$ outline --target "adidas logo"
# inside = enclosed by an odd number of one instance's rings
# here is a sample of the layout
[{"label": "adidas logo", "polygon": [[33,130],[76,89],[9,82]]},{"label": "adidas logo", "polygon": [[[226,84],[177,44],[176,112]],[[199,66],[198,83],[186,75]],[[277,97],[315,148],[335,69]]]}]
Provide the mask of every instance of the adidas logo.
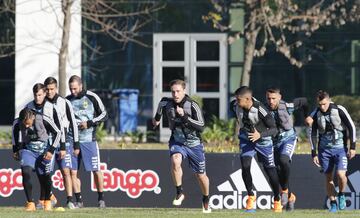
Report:
[{"label": "adidas logo", "polygon": [[[212,209],[241,209],[246,207],[246,203],[247,197],[245,185],[243,181],[241,168],[230,175],[230,179],[217,186],[217,189],[219,192],[228,193],[227,195],[219,194],[211,195],[209,204]],[[255,159],[253,157],[251,165],[251,173],[254,187],[257,193],[255,193],[257,197],[256,204],[256,208],[263,209],[271,209],[272,203],[272,190],[266,178]],[[259,194],[260,191],[263,194]]]},{"label": "adidas logo", "polygon": [[[360,209],[360,203],[359,205],[360,199],[360,172],[359,170],[349,175],[348,176],[348,182],[345,191],[344,190],[346,201],[346,205],[347,205],[345,209],[348,210]],[[327,199],[326,204],[326,205],[329,209],[330,205],[330,201],[331,200]],[[335,188],[338,190],[338,187]]]}]

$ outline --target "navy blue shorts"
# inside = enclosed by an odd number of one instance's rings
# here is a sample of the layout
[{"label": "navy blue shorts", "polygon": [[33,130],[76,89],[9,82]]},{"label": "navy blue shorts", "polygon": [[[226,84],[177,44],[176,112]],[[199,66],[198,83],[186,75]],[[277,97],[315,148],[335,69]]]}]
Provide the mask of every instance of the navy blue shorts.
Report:
[{"label": "navy blue shorts", "polygon": [[318,156],[319,160],[322,170],[324,173],[328,173],[332,172],[336,165],[336,170],[342,170],[347,171],[348,160],[345,148],[327,148],[325,149],[320,147]]},{"label": "navy blue shorts", "polygon": [[66,145],[66,154],[64,158],[63,159],[59,159],[59,151],[57,151],[56,155],[56,159],[59,169],[62,169],[67,168],[71,170],[77,170],[78,168],[78,159],[73,153],[74,149],[73,148],[73,143],[71,142],[67,142]]},{"label": "navy blue shorts", "polygon": [[259,161],[262,162],[264,167],[269,168],[275,167],[274,154],[274,150],[272,142],[271,137],[265,137],[258,140],[255,143],[248,140],[247,135],[241,132],[240,137],[239,135],[240,140],[240,144],[239,144],[241,151],[241,157],[247,156],[254,157],[256,153]]},{"label": "navy blue shorts", "polygon": [[32,168],[34,170],[40,175],[46,175],[50,174],[53,170],[54,169],[55,155],[53,155],[51,160],[47,160],[43,158],[44,154],[45,153],[40,153],[32,151],[25,149],[23,149],[19,151],[20,157],[20,163],[22,167],[28,166]]},{"label": "navy blue shorts", "polygon": [[78,169],[81,161],[84,165],[86,171],[100,171],[100,158],[99,149],[98,145],[96,141],[91,141],[93,142],[80,142],[80,154],[78,158],[77,156],[78,161],[73,161],[72,164],[74,169]]},{"label": "navy blue shorts", "polygon": [[274,143],[274,152],[275,156],[285,155],[289,157],[290,161],[291,159],[293,154],[296,146],[297,141],[297,137],[295,135],[294,137],[290,137],[286,139],[276,143],[275,145]]},{"label": "navy blue shorts", "polygon": [[182,159],[184,159],[188,158],[189,163],[189,167],[193,170],[194,173],[202,174],[206,172],[205,155],[203,143],[193,147],[189,147],[175,142],[169,142],[170,156],[174,154],[179,153],[182,155]]}]

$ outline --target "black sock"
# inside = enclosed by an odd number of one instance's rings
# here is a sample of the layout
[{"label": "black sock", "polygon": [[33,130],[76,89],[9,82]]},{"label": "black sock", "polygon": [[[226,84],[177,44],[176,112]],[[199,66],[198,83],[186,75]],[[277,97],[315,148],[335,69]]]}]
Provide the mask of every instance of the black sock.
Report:
[{"label": "black sock", "polygon": [[330,203],[330,205],[335,204],[337,204],[336,201],[337,200],[331,200]]},{"label": "black sock", "polygon": [[204,195],[203,194],[202,202],[205,203],[209,203],[209,196],[207,195],[208,196]]},{"label": "black sock", "polygon": [[82,202],[82,199],[81,192],[77,193],[74,193],[76,200],[76,202]]},{"label": "black sock", "polygon": [[177,195],[180,195],[182,193],[183,189],[182,190],[182,185],[178,185],[180,186],[176,186],[176,191]]},{"label": "black sock", "polygon": [[72,202],[73,202],[73,197],[71,196],[67,196],[67,203]]},{"label": "black sock", "polygon": [[338,195],[339,196],[343,196],[345,194],[343,192],[339,192]]},{"label": "black sock", "polygon": [[98,201],[103,200],[104,200],[104,193],[102,192],[98,192]]}]

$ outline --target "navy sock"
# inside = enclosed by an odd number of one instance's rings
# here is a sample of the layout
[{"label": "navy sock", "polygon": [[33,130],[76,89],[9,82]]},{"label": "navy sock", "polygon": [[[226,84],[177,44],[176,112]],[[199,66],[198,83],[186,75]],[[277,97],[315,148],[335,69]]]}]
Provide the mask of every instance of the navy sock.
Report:
[{"label": "navy sock", "polygon": [[209,203],[209,196],[207,195],[208,196],[204,195],[203,196],[202,200],[204,204],[205,203]]},{"label": "navy sock", "polygon": [[67,196],[67,203],[72,202],[73,202],[73,197],[71,196]]},{"label": "navy sock", "polygon": [[176,186],[176,191],[177,195],[180,195],[182,193],[183,189],[182,190],[182,185],[178,186]]},{"label": "navy sock", "polygon": [[77,193],[74,193],[76,200],[76,202],[82,202],[82,199],[81,192]]},{"label": "navy sock", "polygon": [[98,201],[103,200],[104,200],[104,193],[102,192],[98,192]]}]

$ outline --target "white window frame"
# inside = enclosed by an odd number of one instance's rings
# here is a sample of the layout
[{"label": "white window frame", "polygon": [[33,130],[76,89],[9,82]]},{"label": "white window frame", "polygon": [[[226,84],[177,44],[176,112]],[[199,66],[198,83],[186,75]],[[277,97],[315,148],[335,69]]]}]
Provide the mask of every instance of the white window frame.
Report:
[{"label": "white window frame", "polygon": [[[186,92],[190,95],[197,95],[203,98],[214,98],[219,99],[219,116],[222,120],[227,118],[227,103],[228,99],[227,95],[228,86],[227,82],[228,78],[227,67],[227,35],[222,33],[194,33],[190,34],[180,33],[158,33],[153,35],[153,112],[156,113],[158,104],[162,97],[171,97],[171,92],[162,92],[163,75],[162,72],[163,67],[184,67],[184,74],[187,85]],[[198,92],[196,89],[196,70],[198,66],[209,67],[219,67],[219,92]],[[196,61],[196,41],[219,41],[219,61]],[[184,41],[184,61],[163,61],[162,46],[163,41]],[[171,134],[171,131],[167,128],[163,128],[161,121],[160,126],[160,141],[164,142],[168,141]]]}]

